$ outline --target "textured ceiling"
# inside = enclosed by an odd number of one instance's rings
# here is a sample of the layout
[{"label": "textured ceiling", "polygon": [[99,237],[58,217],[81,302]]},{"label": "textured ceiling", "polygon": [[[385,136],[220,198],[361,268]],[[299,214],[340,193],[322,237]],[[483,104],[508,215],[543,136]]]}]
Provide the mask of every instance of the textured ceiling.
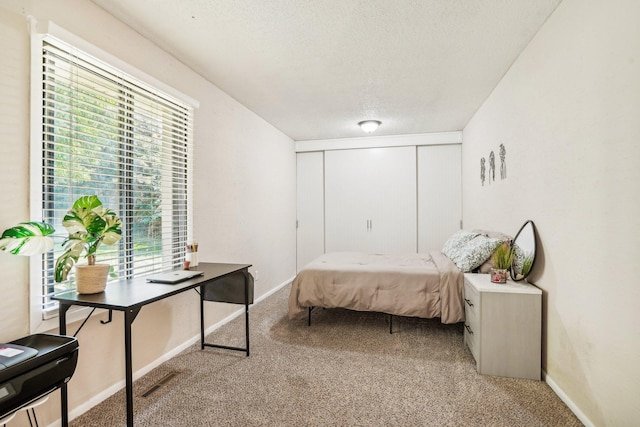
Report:
[{"label": "textured ceiling", "polygon": [[561,0],[178,0],[91,0],[151,40],[295,140],[320,139],[364,136],[356,123],[367,118],[383,121],[375,135],[386,135],[461,130],[491,92],[507,70]]}]

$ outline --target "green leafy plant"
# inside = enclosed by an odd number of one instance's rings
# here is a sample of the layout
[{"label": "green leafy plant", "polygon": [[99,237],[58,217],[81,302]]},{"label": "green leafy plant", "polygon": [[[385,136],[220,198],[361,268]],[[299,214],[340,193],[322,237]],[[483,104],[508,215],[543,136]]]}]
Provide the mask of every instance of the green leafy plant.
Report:
[{"label": "green leafy plant", "polygon": [[498,246],[492,255],[492,261],[494,268],[499,269],[509,269],[512,263],[514,255],[509,244],[507,243],[503,243],[499,246]]},{"label": "green leafy plant", "polygon": [[[103,206],[101,200],[95,195],[81,197],[75,201],[72,207],[66,214],[62,223],[69,234],[62,244],[66,250],[57,260],[55,266],[55,282],[61,282],[67,279],[68,274],[78,260],[84,254],[89,265],[95,264],[95,254],[100,244],[112,245],[118,242],[122,235],[122,222],[115,212]],[[22,222],[15,226],[5,230],[0,238],[0,250],[16,255],[28,256],[45,253],[53,248],[54,242],[52,236],[55,231],[54,227],[44,222]]]},{"label": "green leafy plant", "polygon": [[0,239],[0,250],[8,252],[14,255],[30,256],[43,253],[52,249],[54,244],[53,238],[49,236],[55,232],[54,228],[50,224],[42,222],[22,222],[15,226],[4,231]]},{"label": "green leafy plant", "polygon": [[122,222],[115,212],[103,206],[101,200],[95,195],[90,196],[84,196],[75,201],[72,207],[67,213],[63,219],[62,225],[66,228],[69,234],[63,243],[66,251],[56,260],[55,271],[55,281],[60,282],[66,280],[68,274],[80,257],[84,255],[89,265],[95,264],[95,252],[101,244],[112,245],[118,242],[122,236]]}]

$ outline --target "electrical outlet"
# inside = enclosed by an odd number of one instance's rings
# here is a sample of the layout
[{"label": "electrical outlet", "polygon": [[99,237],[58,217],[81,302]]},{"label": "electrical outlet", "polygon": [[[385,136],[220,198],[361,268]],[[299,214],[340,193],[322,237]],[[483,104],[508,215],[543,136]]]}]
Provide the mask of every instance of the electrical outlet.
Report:
[{"label": "electrical outlet", "polygon": [[259,277],[258,270],[255,270],[254,273],[254,280],[257,281],[259,280]]}]

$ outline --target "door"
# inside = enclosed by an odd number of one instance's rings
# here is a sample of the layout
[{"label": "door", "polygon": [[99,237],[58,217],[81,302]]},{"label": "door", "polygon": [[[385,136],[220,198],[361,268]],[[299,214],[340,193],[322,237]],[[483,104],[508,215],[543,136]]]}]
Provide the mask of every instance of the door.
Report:
[{"label": "door", "polygon": [[418,147],[418,251],[423,254],[433,250],[440,250],[449,236],[461,228],[462,212],[461,157],[461,145],[422,146]]},{"label": "door", "polygon": [[314,259],[324,253],[324,152],[319,152],[297,153],[297,271]]},{"label": "door", "polygon": [[325,152],[325,248],[327,252],[346,251],[355,251],[381,253],[415,253],[417,248],[416,233],[417,224],[416,211],[416,147],[392,147],[331,151]]}]

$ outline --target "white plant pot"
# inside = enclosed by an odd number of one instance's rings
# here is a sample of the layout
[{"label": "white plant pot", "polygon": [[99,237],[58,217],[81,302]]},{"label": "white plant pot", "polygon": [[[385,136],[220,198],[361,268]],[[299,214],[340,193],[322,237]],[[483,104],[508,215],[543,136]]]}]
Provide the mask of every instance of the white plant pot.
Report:
[{"label": "white plant pot", "polygon": [[96,264],[94,265],[76,265],[76,286],[78,294],[93,294],[103,292],[106,286],[110,265],[106,264]]}]

